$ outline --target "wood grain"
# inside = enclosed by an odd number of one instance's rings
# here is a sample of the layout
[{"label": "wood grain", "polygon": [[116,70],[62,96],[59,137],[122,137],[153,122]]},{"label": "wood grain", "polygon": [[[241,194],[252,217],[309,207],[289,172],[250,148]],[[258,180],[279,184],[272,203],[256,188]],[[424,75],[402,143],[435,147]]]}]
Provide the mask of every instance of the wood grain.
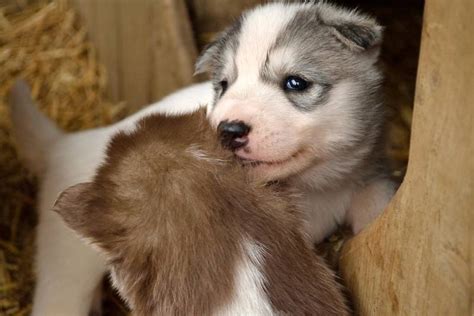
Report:
[{"label": "wood grain", "polygon": [[208,43],[213,40],[216,34],[224,29],[236,20],[242,12],[266,1],[263,0],[241,0],[237,1],[233,0],[187,0],[190,9],[194,27],[197,35],[198,43],[201,48]]},{"label": "wood grain", "polygon": [[470,315],[472,311],[472,284],[473,279],[472,244],[474,196],[473,190],[474,172],[474,43],[472,35],[472,18],[474,11],[474,1],[468,0],[447,1],[443,0],[431,0],[426,2],[421,51],[414,112],[409,165],[405,180],[397,194],[383,215],[366,230],[350,241],[344,248],[340,264],[343,276],[353,295],[358,313],[364,315]]},{"label": "wood grain", "polygon": [[135,109],[150,103],[171,92],[194,81],[192,74],[197,51],[188,14],[184,0],[71,0],[80,13],[88,29],[88,34],[96,47],[100,61],[105,64],[108,74],[108,92],[113,101],[126,101],[128,105]]}]

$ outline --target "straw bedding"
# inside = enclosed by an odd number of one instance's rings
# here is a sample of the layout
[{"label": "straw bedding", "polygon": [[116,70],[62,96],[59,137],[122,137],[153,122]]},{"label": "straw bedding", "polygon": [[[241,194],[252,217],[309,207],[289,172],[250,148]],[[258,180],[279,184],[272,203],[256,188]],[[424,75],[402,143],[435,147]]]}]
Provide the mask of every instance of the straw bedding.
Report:
[{"label": "straw bedding", "polygon": [[[107,80],[105,70],[97,61],[94,48],[87,39],[85,30],[81,25],[76,13],[67,7],[65,0],[34,1],[7,0],[0,3],[0,315],[27,315],[31,310],[31,297],[34,284],[33,264],[34,234],[37,220],[35,210],[36,181],[22,166],[17,157],[9,128],[7,100],[7,92],[15,79],[19,77],[25,78],[31,86],[33,97],[44,112],[66,130],[72,131],[94,127],[110,123],[128,114],[125,104],[113,104],[103,97]],[[388,149],[397,166],[396,176],[401,176],[408,157],[409,124],[411,120],[411,107],[405,104],[411,103],[412,95],[404,98],[404,105],[395,108],[390,127],[390,145]],[[127,311],[109,288],[105,298],[105,314],[116,315],[125,315]],[[341,246],[345,233],[338,233],[322,251],[327,254],[337,253]]]},{"label": "straw bedding", "polygon": [[16,77],[25,78],[31,86],[33,97],[48,116],[52,118],[63,128],[70,131],[89,128],[110,123],[124,113],[124,104],[112,104],[103,98],[106,82],[105,71],[97,62],[93,46],[87,41],[85,29],[80,26],[75,12],[67,8],[64,1],[24,3],[23,5],[18,1],[11,1],[4,6],[0,6],[0,315],[24,315],[29,314],[32,289],[34,284],[32,260],[34,240],[34,228],[37,220],[34,207],[36,190],[35,179],[22,167],[17,158],[9,129],[7,101],[7,92]]}]

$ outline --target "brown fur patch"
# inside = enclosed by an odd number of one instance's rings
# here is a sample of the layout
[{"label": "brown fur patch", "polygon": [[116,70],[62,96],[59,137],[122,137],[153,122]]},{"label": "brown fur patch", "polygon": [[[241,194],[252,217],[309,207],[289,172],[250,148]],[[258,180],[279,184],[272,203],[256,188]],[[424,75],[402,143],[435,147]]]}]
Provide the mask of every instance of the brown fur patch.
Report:
[{"label": "brown fur patch", "polygon": [[200,111],[192,115],[177,117],[151,116],[141,120],[135,131],[129,134],[121,133],[113,138],[108,148],[106,161],[99,170],[93,182],[74,186],[61,195],[55,208],[63,217],[68,225],[97,244],[105,253],[122,295],[126,298],[137,315],[165,314],[188,315],[211,315],[232,300],[236,266],[243,256],[242,242],[247,238],[265,249],[262,271],[266,278],[265,290],[275,311],[298,315],[302,314],[342,315],[347,313],[344,299],[332,273],[306,242],[302,234],[301,216],[292,203],[292,194],[281,188],[260,185],[253,182],[227,152],[220,148],[216,136],[208,125],[204,112]]}]

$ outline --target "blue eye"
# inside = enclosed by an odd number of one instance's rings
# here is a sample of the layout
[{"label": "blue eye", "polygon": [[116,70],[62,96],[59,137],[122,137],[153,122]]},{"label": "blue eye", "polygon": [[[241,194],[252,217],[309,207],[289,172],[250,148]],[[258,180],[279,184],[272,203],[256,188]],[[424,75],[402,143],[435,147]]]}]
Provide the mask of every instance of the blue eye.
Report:
[{"label": "blue eye", "polygon": [[285,90],[298,91],[302,91],[309,87],[309,82],[297,76],[288,76],[284,81],[284,88]]}]

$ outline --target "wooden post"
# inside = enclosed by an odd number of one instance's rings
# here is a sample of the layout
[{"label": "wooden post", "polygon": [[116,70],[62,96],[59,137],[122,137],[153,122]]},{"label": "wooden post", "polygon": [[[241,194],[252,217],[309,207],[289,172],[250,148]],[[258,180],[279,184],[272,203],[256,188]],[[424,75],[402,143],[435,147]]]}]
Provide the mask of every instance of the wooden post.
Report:
[{"label": "wooden post", "polygon": [[472,235],[474,230],[474,128],[474,41],[472,23],[474,12],[474,0],[447,1],[443,0],[430,0],[426,3],[413,123],[409,166],[405,180],[391,204],[382,216],[365,231],[346,244],[340,262],[343,276],[354,297],[357,312],[364,315],[472,315],[473,289]]},{"label": "wooden post", "polygon": [[79,10],[87,28],[89,36],[98,50],[99,59],[106,66],[108,75],[108,93],[113,101],[120,101],[125,100],[131,108],[136,108],[146,105],[175,90],[193,82],[194,64],[197,54],[191,25],[184,0],[71,0],[73,4]]}]

